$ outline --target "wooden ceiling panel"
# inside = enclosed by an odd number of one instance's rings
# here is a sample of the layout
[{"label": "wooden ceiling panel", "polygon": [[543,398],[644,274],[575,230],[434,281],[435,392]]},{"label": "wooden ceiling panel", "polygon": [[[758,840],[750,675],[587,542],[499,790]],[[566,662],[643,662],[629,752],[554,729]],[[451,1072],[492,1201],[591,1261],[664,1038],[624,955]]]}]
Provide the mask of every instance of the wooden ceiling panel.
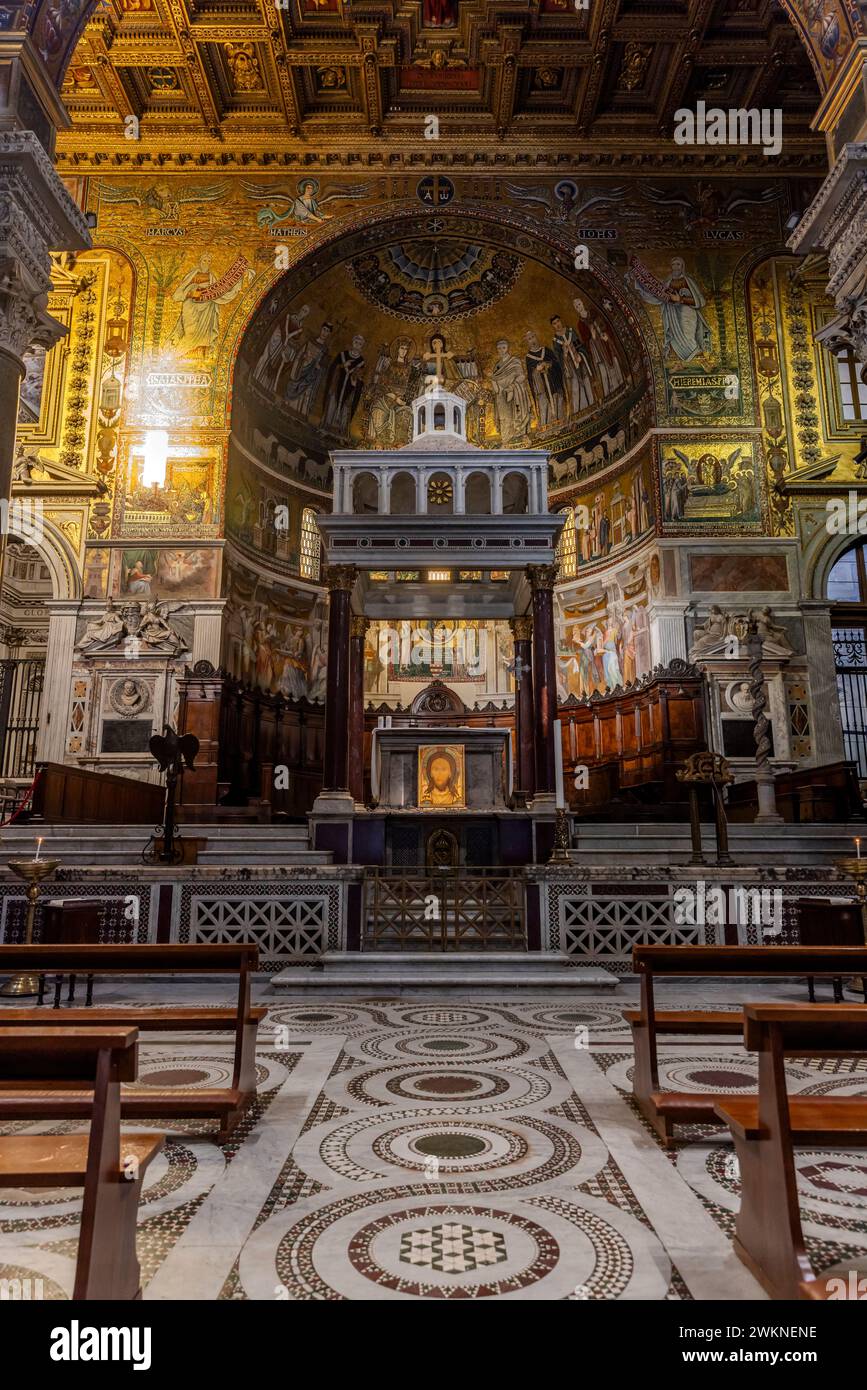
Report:
[{"label": "wooden ceiling panel", "polygon": [[[62,89],[74,126],[58,140],[58,157],[80,167],[94,156],[134,157],[122,133],[122,117],[133,111],[159,135],[153,156],[163,162],[195,156],[199,163],[281,157],[290,163],[316,153],[377,159],[390,140],[403,155],[414,147],[413,163],[431,157],[500,163],[507,157],[544,160],[613,158],[622,167],[634,148],[639,164],[654,143],[662,162],[684,162],[690,155],[671,141],[673,111],[701,99],[720,106],[775,102],[785,108],[792,170],[821,172],[825,145],[808,126],[820,96],[799,37],[773,0],[591,0],[587,9],[576,9],[576,0],[289,0],[278,9],[276,0],[105,0],[80,41]],[[443,116],[446,145],[433,151],[424,124],[429,115]],[[766,170],[760,151],[746,150],[742,163]]]}]

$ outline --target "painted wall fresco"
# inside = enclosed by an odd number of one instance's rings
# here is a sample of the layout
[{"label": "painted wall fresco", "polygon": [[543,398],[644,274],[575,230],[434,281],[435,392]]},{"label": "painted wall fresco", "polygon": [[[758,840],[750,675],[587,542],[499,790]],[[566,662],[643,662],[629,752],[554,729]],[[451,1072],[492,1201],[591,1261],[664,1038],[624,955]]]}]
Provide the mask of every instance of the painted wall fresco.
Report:
[{"label": "painted wall fresco", "polygon": [[653,450],[647,446],[634,464],[604,472],[589,489],[576,488],[569,496],[568,502],[557,508],[567,516],[559,547],[559,561],[563,578],[570,578],[586,568],[609,562],[653,531],[655,511],[653,503],[654,481]]},{"label": "painted wall fresco", "polygon": [[228,670],[247,684],[273,694],[280,694],[289,699],[305,699],[321,704],[325,697],[327,634],[327,604],[324,598],[290,592],[261,583],[257,576],[236,568],[230,573],[225,624],[224,648]]},{"label": "painted wall fresco", "polygon": [[595,694],[604,694],[629,685],[649,671],[652,664],[647,606],[651,583],[648,562],[620,571],[604,583],[571,586],[560,591],[557,618],[557,671],[558,693],[561,700],[587,698]]},{"label": "painted wall fresco", "polygon": [[401,620],[392,623],[372,621],[365,637],[365,698],[376,705],[382,702],[400,700],[405,706],[433,679],[444,680],[469,707],[492,700],[499,704],[514,691],[514,641],[507,622],[500,620]]}]

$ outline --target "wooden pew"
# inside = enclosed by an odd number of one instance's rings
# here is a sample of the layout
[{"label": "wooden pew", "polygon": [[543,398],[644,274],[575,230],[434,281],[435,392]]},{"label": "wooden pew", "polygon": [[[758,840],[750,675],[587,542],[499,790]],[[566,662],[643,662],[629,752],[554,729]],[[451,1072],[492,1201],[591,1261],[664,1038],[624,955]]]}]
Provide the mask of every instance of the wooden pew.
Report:
[{"label": "wooden pew", "polygon": [[[787,1097],[785,1057],[849,1057],[867,1054],[867,1005],[819,1006],[810,1005],[748,1004],[744,1006],[744,1043],[747,1050],[758,1054],[758,1095],[720,1098],[716,1104],[717,1115],[731,1130],[740,1166],[741,1196],[735,1239],[736,1252],[773,1299],[828,1297],[828,1279],[814,1279],[801,1228],[793,1145],[867,1147],[867,1097]],[[818,1285],[805,1293],[803,1285]]]},{"label": "wooden pew", "polygon": [[[228,1032],[234,1035],[233,1079],[229,1087],[188,1090],[167,1087],[122,1093],[121,1112],[125,1118],[215,1118],[219,1121],[218,1142],[226,1142],[256,1094],[256,1040],[258,1027],[268,1009],[250,1004],[251,974],[258,966],[258,948],[254,945],[0,945],[0,974],[17,971],[128,976],[155,974],[238,975],[238,995],[235,1007],[215,1008],[196,1006],[143,1007],[27,1008],[0,1007],[0,1026],[39,1029],[50,1026],[87,1026],[136,1027],[142,1032]],[[26,1098],[0,1092],[0,1119],[29,1118]],[[88,1115],[90,1099],[82,1094],[77,1115]]]},{"label": "wooden pew", "polygon": [[120,1082],[136,1079],[138,1031],[134,1028],[5,1028],[0,1031],[0,1086],[24,1086],[46,1104],[30,1118],[74,1117],[74,1110],[63,1109],[64,1087],[86,1087],[92,1092],[89,1134],[61,1136],[21,1134],[0,1137],[0,1188],[82,1187],[84,1192],[73,1295],[74,1300],[120,1300],[141,1298],[140,1270],[136,1252],[136,1219],[144,1172],[165,1141],[161,1134],[120,1133]]},{"label": "wooden pew", "polygon": [[638,1107],[668,1148],[675,1143],[675,1124],[719,1124],[715,1108],[716,1094],[661,1091],[659,1082],[657,1038],[660,1034],[688,1036],[742,1035],[743,1021],[741,1011],[697,1010],[657,1010],[654,1001],[654,980],[659,977],[742,977],[794,979],[815,976],[863,975],[867,967],[867,947],[723,946],[662,946],[640,945],[633,949],[633,969],[641,981],[640,1008],[623,1011],[623,1017],[631,1025],[634,1049],[633,1096]]}]

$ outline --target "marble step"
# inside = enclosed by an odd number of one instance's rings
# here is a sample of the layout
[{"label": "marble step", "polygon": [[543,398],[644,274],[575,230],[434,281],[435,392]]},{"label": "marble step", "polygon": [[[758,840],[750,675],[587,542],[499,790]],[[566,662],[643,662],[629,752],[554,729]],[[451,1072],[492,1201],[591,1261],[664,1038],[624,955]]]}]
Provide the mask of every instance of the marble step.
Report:
[{"label": "marble step", "polygon": [[[859,835],[867,841],[867,825],[853,822],[848,824],[778,825],[760,826],[737,824],[729,825],[729,848],[735,863],[742,865],[833,866],[836,859],[854,854],[854,836]],[[689,827],[681,824],[582,824],[579,819],[575,825],[570,859],[581,865],[612,866],[626,862],[653,865],[688,863],[692,852]],[[715,839],[712,826],[704,825],[702,837],[703,852],[709,864],[714,863]]]},{"label": "marble step", "polygon": [[504,952],[394,952],[326,953],[315,966],[287,968],[271,978],[271,986],[281,994],[358,992],[363,994],[386,995],[422,990],[495,991],[499,990],[548,991],[552,989],[608,991],[618,987],[618,977],[598,967],[584,968],[569,964],[565,956]]},{"label": "marble step", "polygon": [[[25,827],[7,827],[0,835],[0,852],[6,859],[34,854],[37,835],[43,838],[42,856],[60,859],[64,867],[114,867],[138,864],[152,829],[150,825],[107,826],[62,824],[54,825],[33,823]],[[237,827],[227,832],[221,827],[188,825],[180,827],[183,838],[206,840],[206,845],[199,852],[198,863],[207,866],[285,865],[290,866],[331,864],[331,852],[310,850],[306,826],[250,826],[250,833],[239,833]]]},{"label": "marble step", "polygon": [[[6,827],[0,833],[0,842],[34,841],[37,836],[43,837],[47,843],[51,840],[85,839],[95,842],[139,839],[149,834],[151,829],[149,823],[134,825],[101,825],[90,823],[67,823],[29,822],[25,824]],[[252,825],[248,827],[224,827],[217,825],[200,825],[186,822],[179,826],[182,834],[189,838],[203,838],[213,845],[250,845],[277,843],[308,844],[308,831],[306,825]]]},{"label": "marble step", "polygon": [[332,855],[330,851],[314,850],[297,847],[275,846],[271,849],[255,851],[245,849],[241,854],[236,850],[210,850],[200,851],[197,861],[199,865],[264,865],[319,865],[332,863]]}]

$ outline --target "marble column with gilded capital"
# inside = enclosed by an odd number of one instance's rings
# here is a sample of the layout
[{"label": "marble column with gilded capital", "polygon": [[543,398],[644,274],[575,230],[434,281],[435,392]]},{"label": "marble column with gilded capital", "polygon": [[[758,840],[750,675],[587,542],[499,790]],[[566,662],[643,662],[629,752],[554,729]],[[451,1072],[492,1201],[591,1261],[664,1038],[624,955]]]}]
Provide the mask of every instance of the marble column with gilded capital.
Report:
[{"label": "marble column with gilded capital", "polygon": [[348,756],[348,771],[349,789],[356,802],[363,802],[364,796],[364,687],[365,641],[370,622],[365,616],[352,614],[350,618],[350,649],[349,666],[350,674]]},{"label": "marble column with gilded capital", "polygon": [[329,591],[328,646],[325,711],[323,792],[348,792],[348,740],[349,726],[351,597],[357,575],[355,566],[326,566],[323,580]]},{"label": "marble column with gilded capital", "polygon": [[557,564],[528,566],[527,574],[532,590],[532,609],[533,629],[532,650],[535,739],[535,795],[553,795],[555,791],[555,723],[557,719],[556,658],[553,599],[554,584],[559,570]]},{"label": "marble column with gilded capital", "polygon": [[528,615],[510,619],[510,626],[514,641],[515,710],[515,740],[516,760],[515,791],[522,793],[524,798],[531,798],[535,789],[534,699],[532,665],[532,618]]}]

